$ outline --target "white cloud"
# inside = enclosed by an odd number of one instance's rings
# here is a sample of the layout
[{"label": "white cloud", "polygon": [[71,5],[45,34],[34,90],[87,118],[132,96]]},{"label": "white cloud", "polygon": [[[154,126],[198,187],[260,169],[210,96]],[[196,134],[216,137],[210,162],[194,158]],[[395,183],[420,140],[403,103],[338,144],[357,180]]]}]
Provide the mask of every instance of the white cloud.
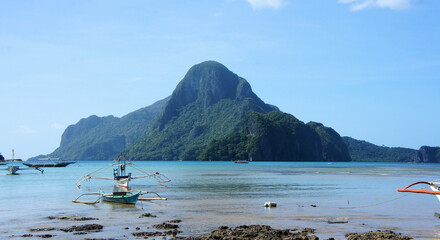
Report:
[{"label": "white cloud", "polygon": [[364,8],[372,7],[389,8],[393,10],[402,10],[407,9],[411,7],[411,2],[415,0],[337,0],[341,3],[350,5],[350,10],[355,11],[363,10]]},{"label": "white cloud", "polygon": [[54,129],[65,129],[66,126],[63,124],[54,123],[50,125],[52,126],[51,127]]},{"label": "white cloud", "polygon": [[281,7],[284,3],[284,0],[247,0],[251,5],[254,9],[261,8],[272,8],[277,9]]},{"label": "white cloud", "polygon": [[20,125],[19,128],[19,132],[26,134],[37,134],[38,132],[39,131],[35,130],[23,125]]}]

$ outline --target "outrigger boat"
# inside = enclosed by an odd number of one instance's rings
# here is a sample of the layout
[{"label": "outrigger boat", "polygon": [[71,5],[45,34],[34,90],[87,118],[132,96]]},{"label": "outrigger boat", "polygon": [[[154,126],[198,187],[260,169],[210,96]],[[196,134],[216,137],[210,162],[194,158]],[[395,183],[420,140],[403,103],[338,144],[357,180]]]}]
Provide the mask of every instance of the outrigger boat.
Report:
[{"label": "outrigger boat", "polygon": [[19,175],[18,171],[21,170],[37,170],[41,172],[43,175],[44,171],[44,170],[38,167],[32,168],[20,168],[19,166],[15,166],[14,163],[16,161],[22,161],[19,159],[14,159],[14,150],[12,150],[12,159],[7,159],[4,161],[9,161],[12,163],[11,166],[6,166],[6,168],[0,170],[5,170],[9,172],[8,174],[11,175]]},{"label": "outrigger boat", "polygon": [[[106,193],[102,191],[82,194],[72,202],[79,203],[94,204],[99,202],[101,198],[105,201],[132,204],[136,203],[139,200],[167,200],[154,192],[148,192],[137,190],[129,190],[129,182],[134,179],[153,177],[160,183],[166,183],[171,181],[165,176],[159,173],[141,167],[134,164],[130,161],[121,153],[116,160],[112,163],[113,169],[113,177],[102,177],[96,174],[102,171],[105,167],[83,176],[77,181],[76,185],[79,189],[84,181],[92,179],[113,180],[116,182],[112,193]],[[79,198],[87,195],[99,195],[98,199],[94,201],[80,201]],[[128,165],[142,173],[142,175],[136,176],[132,176],[132,172],[126,172]],[[153,198],[144,198],[140,196],[147,194],[154,194],[157,196]]]},{"label": "outrigger boat", "polygon": [[37,160],[32,161],[28,161],[21,163],[24,165],[25,165],[29,167],[65,167],[76,162],[72,161],[61,160],[58,158],[53,158],[47,157],[49,158],[41,158]]}]

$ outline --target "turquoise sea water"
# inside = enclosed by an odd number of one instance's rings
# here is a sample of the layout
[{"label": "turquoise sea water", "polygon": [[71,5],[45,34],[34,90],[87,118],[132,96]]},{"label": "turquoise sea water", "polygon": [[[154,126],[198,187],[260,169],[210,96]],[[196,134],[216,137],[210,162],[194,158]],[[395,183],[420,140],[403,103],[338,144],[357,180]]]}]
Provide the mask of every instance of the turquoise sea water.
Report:
[{"label": "turquoise sea water", "polygon": [[[151,225],[169,220],[178,219],[182,220],[179,230],[185,235],[195,235],[209,232],[221,225],[234,226],[246,224],[266,224],[276,228],[317,228],[316,234],[322,239],[330,237],[343,240],[346,232],[362,232],[381,229],[388,229],[420,239],[427,238],[440,238],[440,219],[434,218],[434,212],[440,212],[440,204],[436,197],[430,195],[397,193],[396,189],[406,186],[415,181],[432,181],[440,178],[440,164],[376,163],[317,163],[295,162],[252,162],[248,164],[236,164],[232,162],[213,162],[143,161],[136,164],[166,175],[172,182],[165,184],[159,184],[153,179],[138,179],[131,182],[131,188],[147,191],[153,191],[168,199],[167,201],[139,202],[134,206],[106,203],[91,205],[77,204],[70,202],[81,194],[89,191],[94,192],[100,189],[110,191],[113,185],[113,181],[97,180],[83,183],[81,189],[76,188],[75,183],[80,177],[110,163],[103,161],[80,161],[65,168],[46,168],[44,174],[34,171],[23,171],[17,176],[6,175],[6,171],[0,172],[0,181],[2,185],[0,201],[0,239],[22,239],[21,235],[29,233],[30,229],[46,227],[60,228],[89,223],[98,223],[104,225],[103,232],[75,235],[57,230],[33,233],[38,234],[48,233],[55,235],[53,239],[68,239],[101,238],[134,239],[131,233],[138,227],[143,231],[156,231]],[[80,222],[69,220],[49,219],[48,216],[74,216],[99,217],[99,221]],[[264,202],[276,202],[278,207],[269,209],[263,207]],[[152,213],[158,218],[138,218],[142,213]],[[329,224],[328,220],[349,221],[344,224]],[[108,172],[102,172],[102,176],[112,177],[111,167]]]}]

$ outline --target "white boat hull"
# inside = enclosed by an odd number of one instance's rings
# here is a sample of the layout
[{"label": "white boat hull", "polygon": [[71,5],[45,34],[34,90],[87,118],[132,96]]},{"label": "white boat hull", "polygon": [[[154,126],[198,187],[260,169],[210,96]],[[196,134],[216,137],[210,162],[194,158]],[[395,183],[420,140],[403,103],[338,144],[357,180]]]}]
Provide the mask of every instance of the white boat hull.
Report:
[{"label": "white boat hull", "polygon": [[[435,185],[430,185],[431,190],[438,192],[439,192],[439,187],[438,187],[440,183],[438,182],[433,182],[431,183]],[[440,202],[440,195],[436,195],[436,196]]]}]

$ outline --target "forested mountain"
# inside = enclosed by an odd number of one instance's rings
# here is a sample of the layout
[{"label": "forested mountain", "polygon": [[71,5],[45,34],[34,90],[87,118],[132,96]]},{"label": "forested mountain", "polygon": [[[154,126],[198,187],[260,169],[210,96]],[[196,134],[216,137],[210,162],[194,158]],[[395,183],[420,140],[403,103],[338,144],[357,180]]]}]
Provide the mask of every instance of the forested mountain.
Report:
[{"label": "forested mountain", "polygon": [[289,114],[278,111],[273,111],[266,114],[256,113],[252,113],[246,117],[243,128],[238,132],[233,133],[221,139],[212,141],[208,146],[201,154],[199,158],[203,160],[230,160],[251,159],[254,161],[351,161],[348,151],[340,136],[333,129],[325,127],[321,124],[312,122],[305,124]]},{"label": "forested mountain", "polygon": [[110,160],[123,151],[133,160],[227,160],[250,159],[257,161],[361,161],[440,162],[440,148],[423,146],[418,150],[403,148],[394,148],[382,147],[366,142],[347,137],[342,138],[335,130],[315,122],[304,123],[290,114],[280,112],[277,107],[265,103],[253,92],[249,83],[243,78],[232,72],[220,63],[213,61],[208,61],[193,66],[186,74],[169,97],[119,118],[114,116],[100,117],[94,115],[83,119],[67,128],[62,136],[60,146],[52,153],[46,156],[75,160]]},{"label": "forested mountain", "polygon": [[353,161],[374,162],[414,162],[415,160],[417,150],[413,149],[396,147],[394,148],[382,146],[378,146],[368,142],[354,139],[349,137],[343,137],[343,139],[346,144]]},{"label": "forested mountain", "polygon": [[346,144],[353,161],[372,162],[405,162],[428,163],[440,163],[440,147],[434,147],[422,146],[419,150],[407,148],[395,147],[378,146],[368,142],[354,139],[349,137],[343,137],[343,139]]},{"label": "forested mountain", "polygon": [[140,138],[147,134],[153,121],[160,113],[163,106],[169,99],[168,97],[149,106],[130,113],[120,118],[112,116],[100,117],[93,115],[87,118],[82,119],[77,123],[68,127],[62,135],[60,147],[47,156],[58,157],[74,160],[108,160],[113,158],[119,153]]},{"label": "forested mountain", "polygon": [[129,147],[127,151],[131,159],[174,160],[180,159],[189,160],[196,160],[200,154],[208,144],[215,139],[219,139],[238,131],[243,126],[243,119],[249,114],[255,112],[266,113],[277,109],[276,107],[266,104],[252,92],[251,86],[246,80],[231,72],[219,62],[207,61],[192,67],[177,86],[164,108],[162,113],[153,125],[148,135]]}]

